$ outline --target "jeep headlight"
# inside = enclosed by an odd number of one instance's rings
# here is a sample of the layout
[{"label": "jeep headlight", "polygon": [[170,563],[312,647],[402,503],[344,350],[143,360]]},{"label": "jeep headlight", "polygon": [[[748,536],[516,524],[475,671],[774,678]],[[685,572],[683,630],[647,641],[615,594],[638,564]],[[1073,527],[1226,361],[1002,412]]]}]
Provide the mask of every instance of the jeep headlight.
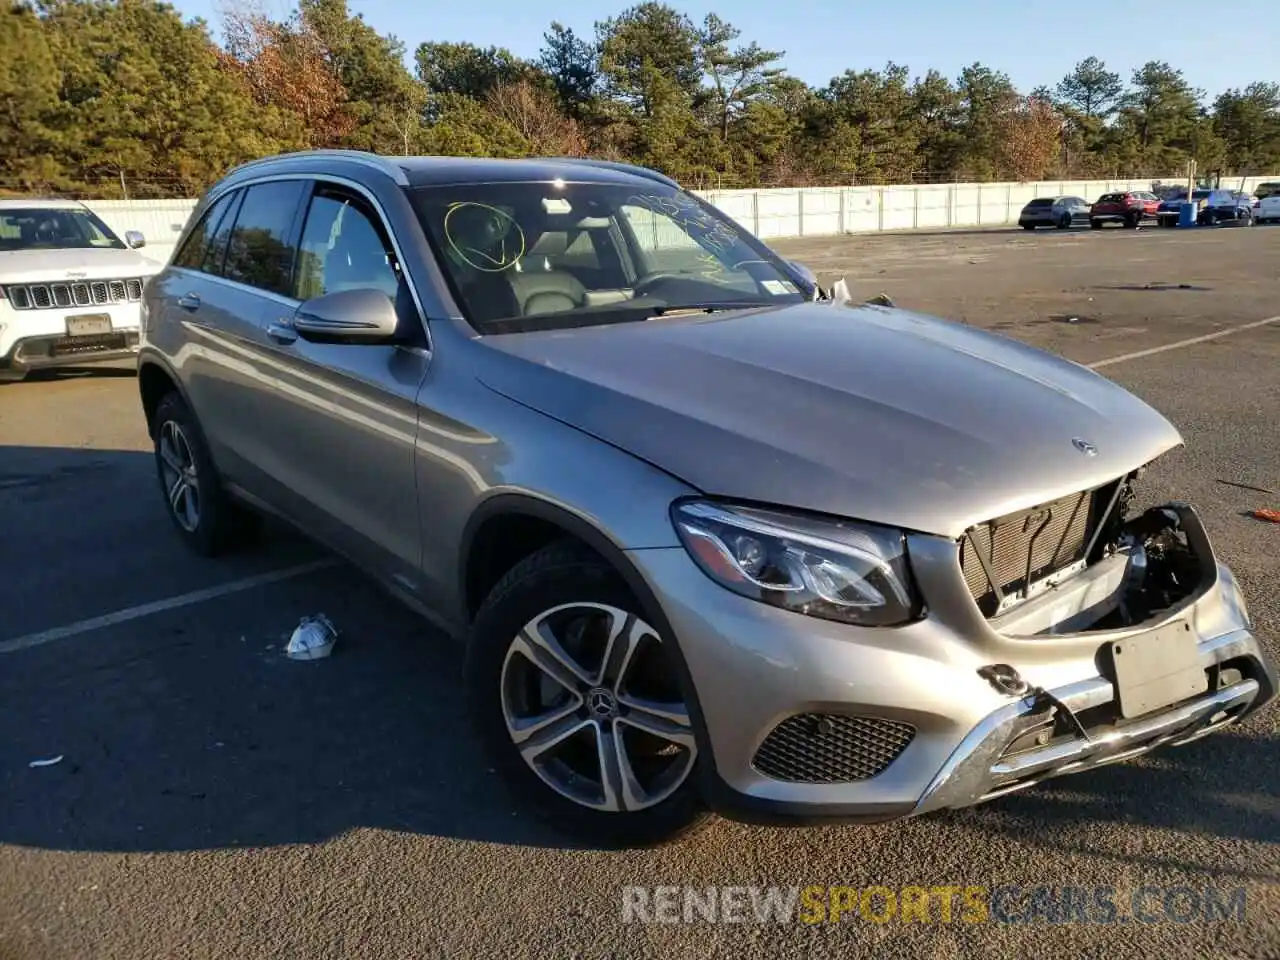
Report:
[{"label": "jeep headlight", "polygon": [[743,596],[806,615],[865,626],[895,626],[915,620],[920,612],[907,565],[905,538],[900,530],[850,521],[819,519],[771,510],[693,500],[674,504],[673,521],[682,541],[694,561],[712,580]]}]

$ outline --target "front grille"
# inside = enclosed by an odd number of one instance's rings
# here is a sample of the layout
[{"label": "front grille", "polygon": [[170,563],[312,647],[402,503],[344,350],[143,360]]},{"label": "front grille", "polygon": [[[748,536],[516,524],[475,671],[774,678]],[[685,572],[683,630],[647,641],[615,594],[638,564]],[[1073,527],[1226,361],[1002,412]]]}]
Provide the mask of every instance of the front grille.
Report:
[{"label": "front grille", "polygon": [[14,310],[41,309],[104,305],[141,300],[144,281],[138,277],[112,280],[73,282],[60,282],[44,284],[13,284],[5,286],[4,293]]},{"label": "front grille", "polygon": [[758,771],[775,780],[806,783],[840,783],[867,780],[884,771],[906,748],[915,736],[915,728],[910,724],[881,718],[848,716],[835,714],[802,714],[787,718],[775,727],[758,749],[752,763]]},{"label": "front grille", "polygon": [[[970,592],[985,616],[992,617],[1000,604],[999,594],[1009,596],[1064,567],[1081,560],[1094,531],[1114,492],[1112,484],[1099,489],[1073,494],[1033,508],[1004,516],[973,527],[960,539],[960,556],[963,575]],[[983,563],[984,558],[990,569],[990,577]]]}]

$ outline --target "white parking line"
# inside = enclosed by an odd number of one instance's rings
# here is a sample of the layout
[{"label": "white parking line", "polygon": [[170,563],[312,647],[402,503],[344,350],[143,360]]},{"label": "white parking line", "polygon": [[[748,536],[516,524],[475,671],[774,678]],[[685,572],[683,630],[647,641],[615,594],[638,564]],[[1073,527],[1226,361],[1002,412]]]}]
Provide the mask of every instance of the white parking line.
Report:
[{"label": "white parking line", "polygon": [[339,565],[337,559],[329,558],[265,573],[156,601],[127,608],[62,626],[0,642],[0,655],[39,646],[103,628],[241,592],[265,585],[295,578]]},{"label": "white parking line", "polygon": [[1117,356],[1087,364],[1089,368],[1096,369],[1177,349],[1257,328],[1280,321],[1280,315],[1229,328],[1212,333]]}]

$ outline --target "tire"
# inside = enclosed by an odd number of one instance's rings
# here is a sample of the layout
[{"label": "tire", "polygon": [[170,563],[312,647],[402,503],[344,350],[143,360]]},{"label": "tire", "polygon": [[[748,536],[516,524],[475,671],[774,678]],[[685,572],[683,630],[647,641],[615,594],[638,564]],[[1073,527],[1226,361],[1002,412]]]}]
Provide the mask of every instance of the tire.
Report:
[{"label": "tire", "polygon": [[260,518],[228,497],[222,488],[199,425],[177,392],[169,392],[158,404],[154,420],[154,453],[158,480],[166,511],[183,542],[198,555],[212,557],[244,545],[255,538],[260,528]]},{"label": "tire", "polygon": [[1103,225],[1101,221],[1096,219],[1090,219],[1090,225],[1091,229],[1097,230],[1101,229]]},{"label": "tire", "polygon": [[1037,228],[1035,224],[1024,224],[1019,225],[1025,230],[1029,231],[1033,231]]},{"label": "tire", "polygon": [[[644,847],[673,841],[708,818],[696,785],[698,750],[691,717],[667,652],[673,641],[645,623],[639,606],[618,574],[595,554],[568,540],[551,544],[519,562],[489,593],[473,623],[466,659],[466,681],[472,717],[491,762],[515,797],[565,836],[607,848]],[[631,689],[648,701],[664,703],[666,720],[632,707]],[[634,773],[631,792],[620,788],[621,757]],[[664,728],[664,738],[646,736],[632,722]],[[610,645],[606,638],[625,615],[618,638],[636,642]],[[603,773],[602,750],[608,750],[613,778]],[[556,653],[541,639],[549,634],[558,640]],[[551,665],[551,670],[535,665],[534,656]],[[531,756],[527,761],[516,739]]]},{"label": "tire", "polygon": [[0,370],[0,384],[5,384],[18,383],[25,379],[26,374],[25,371],[5,370]]}]

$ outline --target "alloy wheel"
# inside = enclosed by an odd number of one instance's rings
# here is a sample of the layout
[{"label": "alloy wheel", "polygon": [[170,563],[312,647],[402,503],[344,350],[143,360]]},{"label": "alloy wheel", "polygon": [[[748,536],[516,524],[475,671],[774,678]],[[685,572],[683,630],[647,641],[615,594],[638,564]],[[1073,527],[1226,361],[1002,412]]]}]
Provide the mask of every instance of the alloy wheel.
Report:
[{"label": "alloy wheel", "polygon": [[694,765],[697,749],[688,707],[684,704],[659,633],[635,615],[606,604],[580,602],[553,607],[528,622],[509,646],[501,670],[501,704],[508,733],[524,761],[549,786],[562,796],[583,806],[607,812],[633,812],[656,805],[672,795],[687,778]]},{"label": "alloy wheel", "polygon": [[158,445],[163,483],[170,509],[181,528],[189,533],[195,532],[200,522],[200,501],[197,469],[190,445],[181,424],[173,420],[166,420],[161,426]]}]

